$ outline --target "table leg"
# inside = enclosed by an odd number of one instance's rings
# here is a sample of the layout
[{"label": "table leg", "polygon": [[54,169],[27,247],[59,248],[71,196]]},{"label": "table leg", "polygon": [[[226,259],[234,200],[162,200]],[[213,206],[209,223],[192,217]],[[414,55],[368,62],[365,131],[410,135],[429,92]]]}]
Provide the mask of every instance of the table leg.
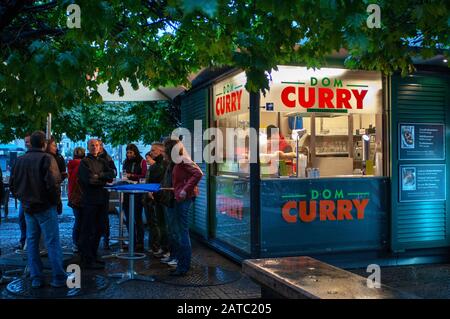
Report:
[{"label": "table leg", "polygon": [[[135,214],[134,210],[135,196],[132,192],[130,195],[129,202],[129,243],[128,250],[131,257],[134,257],[134,226],[135,218],[134,214]],[[134,260],[129,260],[129,265],[130,279],[134,279]]]},{"label": "table leg", "polygon": [[135,198],[135,194],[131,193],[129,203],[129,248],[128,252],[129,264],[128,272],[121,274],[113,274],[109,277],[120,278],[122,279],[117,282],[119,284],[126,282],[130,280],[135,280],[153,282],[155,279],[151,276],[147,276],[139,275],[134,269],[134,260],[140,257],[135,255],[134,250],[134,226],[135,218],[134,214],[135,214],[134,208]]},{"label": "table leg", "polygon": [[123,194],[121,193],[119,193],[119,216],[119,251],[122,252],[123,252],[123,240],[122,242],[123,234],[124,217],[123,204]]}]

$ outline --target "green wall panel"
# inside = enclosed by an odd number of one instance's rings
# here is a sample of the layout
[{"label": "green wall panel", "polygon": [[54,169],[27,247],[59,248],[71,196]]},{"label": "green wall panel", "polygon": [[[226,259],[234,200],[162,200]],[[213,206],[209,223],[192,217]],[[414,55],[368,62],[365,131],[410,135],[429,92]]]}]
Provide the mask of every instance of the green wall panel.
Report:
[{"label": "green wall panel", "polygon": [[[181,117],[182,127],[189,129],[191,133],[192,139],[194,136],[194,120],[201,120],[203,131],[207,126],[207,121],[208,89],[201,89],[188,94],[182,98],[181,107]],[[191,230],[206,238],[208,237],[208,211],[207,207],[208,189],[208,184],[207,165],[204,163],[198,163],[203,172],[204,175],[198,186],[200,193],[196,199],[189,215]],[[192,140],[190,145],[194,145],[193,140]]]},{"label": "green wall panel", "polygon": [[[419,74],[403,78],[399,76],[392,77],[391,104],[391,143],[392,169],[391,228],[391,249],[396,252],[412,249],[449,246],[449,239],[450,231],[449,205],[447,197],[443,200],[431,201],[431,196],[420,201],[408,202],[400,202],[399,197],[401,178],[400,165],[414,166],[422,164],[443,164],[447,167],[446,176],[441,179],[446,181],[446,190],[448,195],[449,181],[449,149],[450,144],[449,101],[450,82],[448,77],[433,75]],[[444,124],[445,160],[399,160],[399,123],[429,123]]]}]

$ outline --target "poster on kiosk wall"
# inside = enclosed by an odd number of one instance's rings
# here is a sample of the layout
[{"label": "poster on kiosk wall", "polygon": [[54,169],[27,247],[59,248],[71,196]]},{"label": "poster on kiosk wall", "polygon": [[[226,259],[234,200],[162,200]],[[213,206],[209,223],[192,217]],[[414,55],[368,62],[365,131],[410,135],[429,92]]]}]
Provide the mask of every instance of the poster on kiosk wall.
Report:
[{"label": "poster on kiosk wall", "polygon": [[423,160],[427,161],[432,160],[445,160],[445,142],[444,133],[445,131],[444,124],[424,123],[399,123],[398,135],[399,155],[399,160]]},{"label": "poster on kiosk wall", "polygon": [[446,168],[445,164],[409,164],[407,165],[399,165],[399,189],[400,187],[399,198],[400,202],[425,201],[444,201],[446,198]]}]

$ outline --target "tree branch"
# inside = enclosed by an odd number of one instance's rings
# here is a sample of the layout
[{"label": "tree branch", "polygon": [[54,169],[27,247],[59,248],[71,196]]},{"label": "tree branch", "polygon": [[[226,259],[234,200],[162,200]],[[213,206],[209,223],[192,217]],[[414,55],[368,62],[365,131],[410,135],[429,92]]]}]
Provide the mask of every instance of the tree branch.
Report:
[{"label": "tree branch", "polygon": [[45,4],[34,6],[26,6],[24,9],[25,12],[35,12],[44,11],[50,9],[51,9],[57,6],[57,1],[52,1],[50,2]]},{"label": "tree branch", "polygon": [[24,6],[28,3],[32,3],[32,1],[28,0],[18,0],[16,1],[12,0],[7,2],[4,4],[0,5],[0,32],[14,20],[21,12]]},{"label": "tree branch", "polygon": [[16,43],[21,42],[26,40],[28,41],[32,39],[41,38],[48,36],[59,36],[65,33],[65,29],[38,29],[40,30],[35,30],[19,31],[17,35],[13,35],[5,36],[0,37],[0,47],[7,46],[12,46]]}]

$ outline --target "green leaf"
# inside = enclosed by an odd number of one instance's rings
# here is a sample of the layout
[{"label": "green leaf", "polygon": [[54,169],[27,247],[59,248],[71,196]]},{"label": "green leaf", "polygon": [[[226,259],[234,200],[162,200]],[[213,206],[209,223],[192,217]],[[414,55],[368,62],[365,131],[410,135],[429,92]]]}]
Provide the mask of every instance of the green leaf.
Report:
[{"label": "green leaf", "polygon": [[73,66],[77,66],[78,63],[76,58],[75,58],[71,52],[65,51],[67,52],[65,52],[58,54],[58,56],[56,60],[56,63],[60,66],[68,66],[66,65]]},{"label": "green leaf", "polygon": [[217,11],[217,0],[183,0],[183,6],[182,6],[186,13],[188,14],[192,13],[197,10],[205,13],[206,14],[210,17],[212,17],[216,15]]},{"label": "green leaf", "polygon": [[29,49],[30,53],[34,53],[34,52],[39,50],[44,46],[44,42],[43,42],[40,40],[37,40],[33,41],[29,47]]}]

